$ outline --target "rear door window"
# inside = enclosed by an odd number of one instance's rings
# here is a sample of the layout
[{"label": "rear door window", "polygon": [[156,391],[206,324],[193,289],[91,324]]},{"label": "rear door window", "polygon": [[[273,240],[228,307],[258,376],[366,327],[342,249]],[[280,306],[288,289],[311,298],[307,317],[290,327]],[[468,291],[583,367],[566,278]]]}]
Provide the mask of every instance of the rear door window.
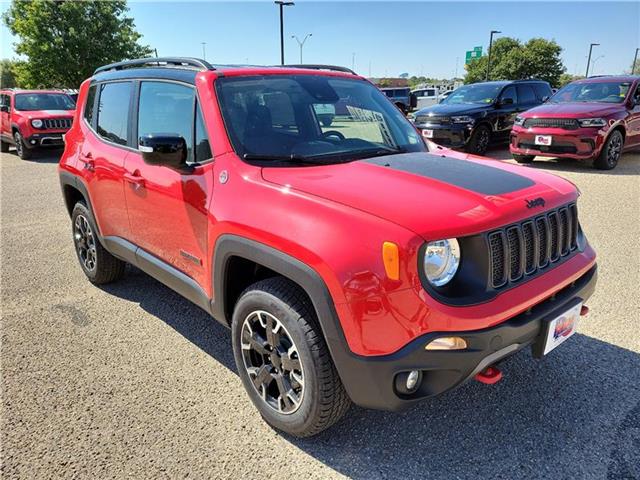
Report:
[{"label": "rear door window", "polygon": [[508,86],[503,92],[501,96],[501,100],[512,99],[514,105],[518,103],[517,93],[516,95],[516,89],[512,86]]},{"label": "rear door window", "polygon": [[552,94],[550,87],[546,84],[540,83],[538,83],[533,86],[539,101],[544,101],[549,98]]},{"label": "rear door window", "polygon": [[100,85],[100,94],[97,117],[97,132],[103,139],[119,145],[128,145],[129,117],[129,108],[132,90],[132,82],[114,82]]}]

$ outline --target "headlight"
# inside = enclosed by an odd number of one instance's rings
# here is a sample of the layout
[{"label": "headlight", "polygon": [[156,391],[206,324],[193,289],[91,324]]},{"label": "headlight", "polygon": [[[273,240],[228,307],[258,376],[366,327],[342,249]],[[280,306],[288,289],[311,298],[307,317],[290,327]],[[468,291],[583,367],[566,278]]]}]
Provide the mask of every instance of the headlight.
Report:
[{"label": "headlight", "polygon": [[447,284],[454,276],[458,268],[460,260],[460,250],[458,242],[455,238],[428,242],[424,256],[424,272],[426,277],[431,284],[437,287]]},{"label": "headlight", "polygon": [[474,121],[473,117],[467,116],[452,116],[450,120],[454,123],[473,123]]},{"label": "headlight", "polygon": [[601,118],[588,118],[586,119],[579,119],[578,121],[581,127],[602,127],[607,125],[607,121],[605,119]]},{"label": "headlight", "polygon": [[524,120],[524,118],[520,116],[516,116],[514,122],[514,124],[520,126],[524,125],[525,118]]},{"label": "headlight", "polygon": [[33,119],[35,120],[31,120],[31,123],[33,127],[37,128],[41,128],[43,125],[43,124],[42,120],[38,119]]}]

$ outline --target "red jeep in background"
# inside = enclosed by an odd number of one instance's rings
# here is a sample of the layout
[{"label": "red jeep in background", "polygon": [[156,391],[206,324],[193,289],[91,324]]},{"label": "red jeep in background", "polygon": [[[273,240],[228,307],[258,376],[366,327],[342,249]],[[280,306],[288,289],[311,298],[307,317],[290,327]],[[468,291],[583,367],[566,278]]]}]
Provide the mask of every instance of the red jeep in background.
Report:
[{"label": "red jeep in background", "polygon": [[[345,68],[325,66],[253,67],[214,66],[197,59],[150,58],[104,66],[81,85],[74,125],[68,133],[58,171],[80,266],[91,283],[102,284],[120,279],[128,262],[158,279],[231,328],[231,344],[240,378],[252,402],[269,424],[297,436],[314,435],[335,423],[353,403],[369,408],[399,410],[475,378],[488,384],[500,379],[495,364],[530,345],[538,358],[556,346],[553,334],[558,321],[569,315],[583,315],[596,283],[595,255],[578,223],[578,192],[572,183],[550,174],[466,155],[425,143],[415,128],[373,84]],[[336,113],[330,126],[322,124],[317,105],[333,105]]]},{"label": "red jeep in background", "polygon": [[64,144],[63,136],[71,127],[75,110],[75,103],[70,96],[63,92],[52,90],[0,90],[1,144],[1,152],[8,152],[10,145],[14,145],[18,156],[22,159],[30,158],[34,149],[41,147],[60,146]]},{"label": "red jeep in background", "polygon": [[517,115],[511,135],[510,150],[515,160],[521,163],[530,163],[538,155],[561,157],[593,161],[596,168],[606,170],[613,169],[617,164],[624,149],[628,149],[640,147],[640,76],[601,76],[572,82],[561,89],[544,104]]}]

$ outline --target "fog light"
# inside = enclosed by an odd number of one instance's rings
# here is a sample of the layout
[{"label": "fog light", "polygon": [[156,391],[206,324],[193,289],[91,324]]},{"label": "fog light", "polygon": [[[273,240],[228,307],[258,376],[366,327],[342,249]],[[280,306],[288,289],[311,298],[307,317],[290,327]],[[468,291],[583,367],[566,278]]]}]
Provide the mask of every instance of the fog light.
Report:
[{"label": "fog light", "polygon": [[407,377],[406,383],[406,387],[408,391],[411,391],[415,389],[417,385],[420,376],[420,372],[416,370],[412,370]]},{"label": "fog light", "polygon": [[467,348],[467,343],[463,338],[459,337],[441,337],[433,340],[428,344],[426,345],[425,349],[430,351],[439,350],[459,350]]},{"label": "fog light", "polygon": [[36,141],[37,140],[34,139],[30,140],[30,143],[33,145],[37,144],[36,143]]}]

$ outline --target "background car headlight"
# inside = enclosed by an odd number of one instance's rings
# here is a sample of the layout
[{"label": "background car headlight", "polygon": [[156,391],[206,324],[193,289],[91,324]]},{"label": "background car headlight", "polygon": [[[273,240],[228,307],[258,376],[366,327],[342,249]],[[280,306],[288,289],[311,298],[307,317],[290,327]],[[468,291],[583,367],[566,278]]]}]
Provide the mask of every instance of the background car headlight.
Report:
[{"label": "background car headlight", "polygon": [[453,238],[429,242],[427,245],[424,256],[424,272],[427,279],[431,284],[437,287],[447,284],[454,276],[458,268],[460,260],[460,248],[457,240]]},{"label": "background car headlight", "polygon": [[468,116],[464,115],[466,116],[452,116],[450,120],[454,123],[473,123],[474,121],[473,117]]},{"label": "background car headlight", "polygon": [[35,120],[31,120],[31,123],[33,127],[37,128],[41,128],[43,125],[43,124],[42,120],[38,119],[33,119]]},{"label": "background car headlight", "polygon": [[589,118],[587,119],[579,119],[578,121],[581,127],[599,127],[606,126],[607,122],[605,119],[601,118]]},{"label": "background car headlight", "polygon": [[520,116],[516,116],[514,122],[515,125],[521,126],[523,125],[525,120],[524,118]]}]

